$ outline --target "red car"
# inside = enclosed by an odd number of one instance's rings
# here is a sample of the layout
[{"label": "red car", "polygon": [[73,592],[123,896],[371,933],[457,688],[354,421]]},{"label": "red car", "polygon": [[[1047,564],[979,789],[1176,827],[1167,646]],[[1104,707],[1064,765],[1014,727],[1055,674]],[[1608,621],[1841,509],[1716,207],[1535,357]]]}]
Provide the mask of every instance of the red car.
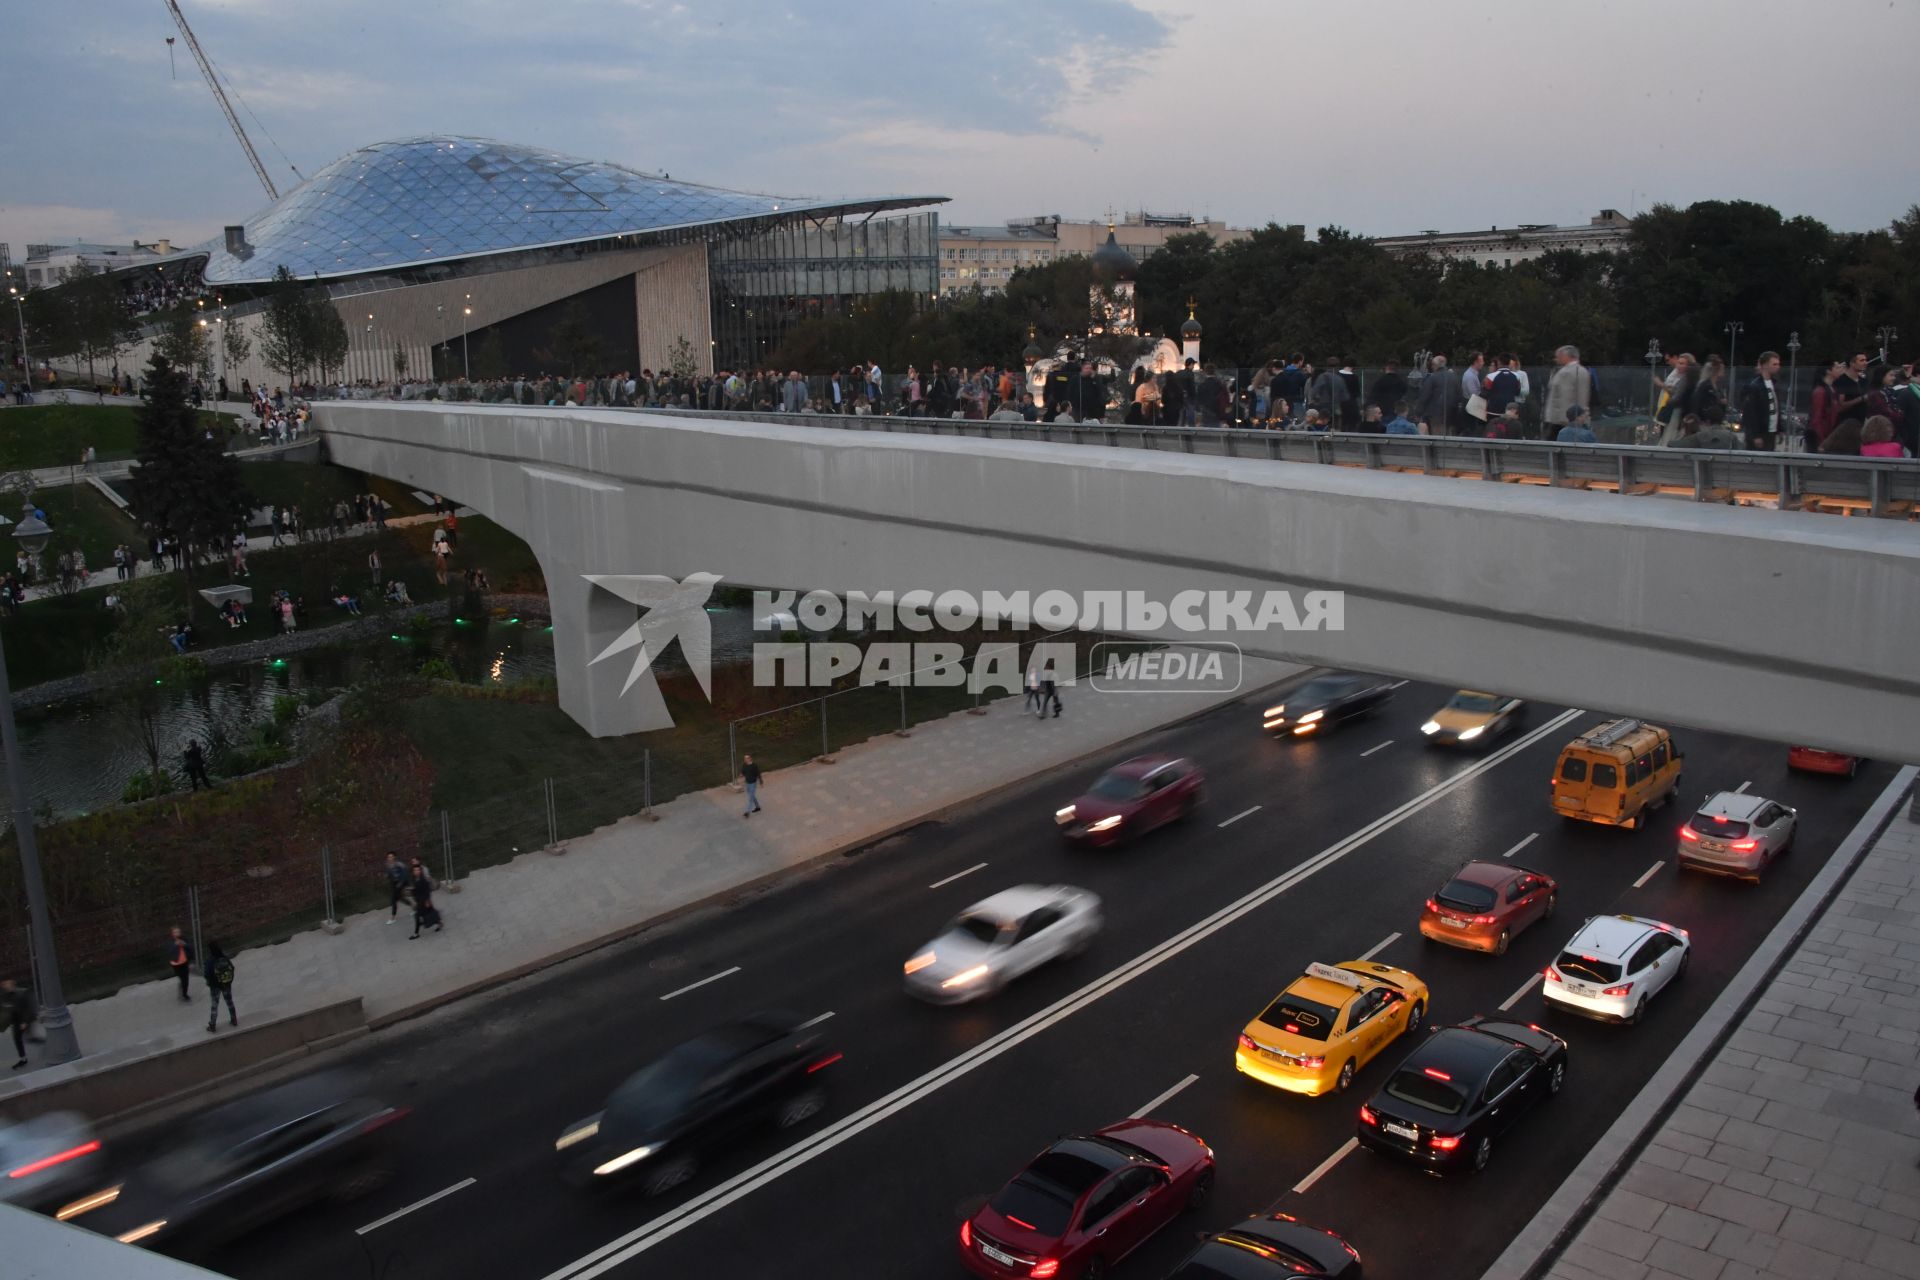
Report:
[{"label": "red car", "polygon": [[1791,769],[1853,777],[1861,764],[1860,757],[1804,746],[1792,746],[1789,751],[1788,764]]},{"label": "red car", "polygon": [[1419,925],[1423,938],[1463,948],[1504,955],[1513,937],[1534,922],[1552,915],[1557,904],[1557,884],[1549,875],[1511,864],[1476,861],[1464,865],[1455,877],[1425,902]]},{"label": "red car", "polygon": [[1066,839],[1098,847],[1111,845],[1144,834],[1163,824],[1187,816],[1201,802],[1205,775],[1191,760],[1159,755],[1132,758],[1107,771],[1087,793],[1055,813],[1056,822]]},{"label": "red car", "polygon": [[1086,1136],[1062,1138],[1040,1154],[959,1228],[958,1246],[961,1263],[975,1275],[1005,1280],[1082,1280],[1101,1275],[1183,1212],[1201,1206],[1214,1181],[1214,1153],[1199,1137],[1178,1126],[1140,1118],[1113,1124]]}]

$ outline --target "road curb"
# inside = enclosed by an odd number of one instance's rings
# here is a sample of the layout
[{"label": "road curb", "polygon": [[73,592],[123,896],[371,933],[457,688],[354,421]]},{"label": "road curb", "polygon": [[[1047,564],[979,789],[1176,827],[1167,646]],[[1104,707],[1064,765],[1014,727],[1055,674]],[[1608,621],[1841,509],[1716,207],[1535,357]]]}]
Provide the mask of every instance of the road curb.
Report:
[{"label": "road curb", "polygon": [[1492,1265],[1481,1280],[1538,1280],[1545,1276],[1690,1089],[1859,866],[1920,776],[1920,765],[1902,767],[1714,1003],[1612,1125]]},{"label": "road curb", "polygon": [[446,1006],[724,904],[742,895],[760,892],[930,822],[938,822],[978,804],[982,799],[1084,763],[1230,707],[1265,696],[1280,687],[1309,678],[1323,669],[1304,665],[1298,670],[1236,696],[1089,749],[1016,781],[1001,783],[837,845],[797,863],[782,867],[531,961],[368,1019],[367,1030],[377,1031],[423,1016]]}]

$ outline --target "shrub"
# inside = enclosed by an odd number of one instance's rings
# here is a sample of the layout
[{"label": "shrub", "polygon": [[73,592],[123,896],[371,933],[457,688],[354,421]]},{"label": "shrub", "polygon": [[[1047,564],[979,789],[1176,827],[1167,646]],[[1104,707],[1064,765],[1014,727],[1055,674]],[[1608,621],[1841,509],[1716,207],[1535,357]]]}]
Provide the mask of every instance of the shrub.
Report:
[{"label": "shrub", "polygon": [[451,661],[441,656],[430,656],[421,663],[418,673],[424,678],[430,680],[458,681],[459,675]]},{"label": "shrub", "polygon": [[122,803],[132,803],[171,793],[174,789],[174,780],[168,771],[162,767],[156,774],[143,769],[130,777],[124,787],[121,798]]},{"label": "shrub", "polygon": [[290,724],[298,718],[301,708],[301,701],[298,696],[283,694],[274,696],[272,707],[272,717],[274,724],[282,726]]}]

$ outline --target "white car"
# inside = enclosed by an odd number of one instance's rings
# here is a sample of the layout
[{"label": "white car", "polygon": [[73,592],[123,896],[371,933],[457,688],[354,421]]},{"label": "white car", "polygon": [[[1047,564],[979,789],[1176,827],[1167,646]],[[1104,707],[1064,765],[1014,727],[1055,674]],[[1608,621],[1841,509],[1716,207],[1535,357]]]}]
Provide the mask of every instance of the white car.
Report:
[{"label": "white car", "polygon": [[1550,1006],[1586,1016],[1632,1024],[1639,1020],[1648,1002],[1685,971],[1690,955],[1690,938],[1686,930],[1656,920],[1628,915],[1590,917],[1545,972],[1542,994]]},{"label": "white car", "polygon": [[1722,792],[1708,798],[1693,817],[1679,829],[1677,852],[1679,866],[1757,881],[1766,865],[1791,848],[1797,827],[1797,811],[1757,795],[1734,792]]},{"label": "white car", "polygon": [[106,1156],[89,1120],[75,1112],[51,1112],[17,1123],[0,1122],[0,1202],[47,1213],[59,1210],[61,1219],[71,1216],[60,1207],[104,1191]]},{"label": "white car", "polygon": [[1080,954],[1101,927],[1100,900],[1093,893],[1068,885],[1021,885],[1001,891],[960,913],[933,941],[903,964],[907,992],[936,1004],[958,1004],[992,994],[1020,975],[1058,958]]}]

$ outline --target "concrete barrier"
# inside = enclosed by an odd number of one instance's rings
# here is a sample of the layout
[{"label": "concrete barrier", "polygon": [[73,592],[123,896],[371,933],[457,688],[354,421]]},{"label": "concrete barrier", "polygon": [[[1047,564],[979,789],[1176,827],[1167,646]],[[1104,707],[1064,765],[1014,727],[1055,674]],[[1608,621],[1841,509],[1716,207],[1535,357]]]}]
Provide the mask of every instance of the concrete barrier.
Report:
[{"label": "concrete barrier", "polygon": [[38,1071],[24,1079],[0,1081],[0,1118],[15,1120],[56,1110],[75,1110],[99,1122],[123,1119],[192,1092],[331,1046],[368,1030],[360,996],[304,1012],[268,1018],[209,1036],[197,1029]]}]

